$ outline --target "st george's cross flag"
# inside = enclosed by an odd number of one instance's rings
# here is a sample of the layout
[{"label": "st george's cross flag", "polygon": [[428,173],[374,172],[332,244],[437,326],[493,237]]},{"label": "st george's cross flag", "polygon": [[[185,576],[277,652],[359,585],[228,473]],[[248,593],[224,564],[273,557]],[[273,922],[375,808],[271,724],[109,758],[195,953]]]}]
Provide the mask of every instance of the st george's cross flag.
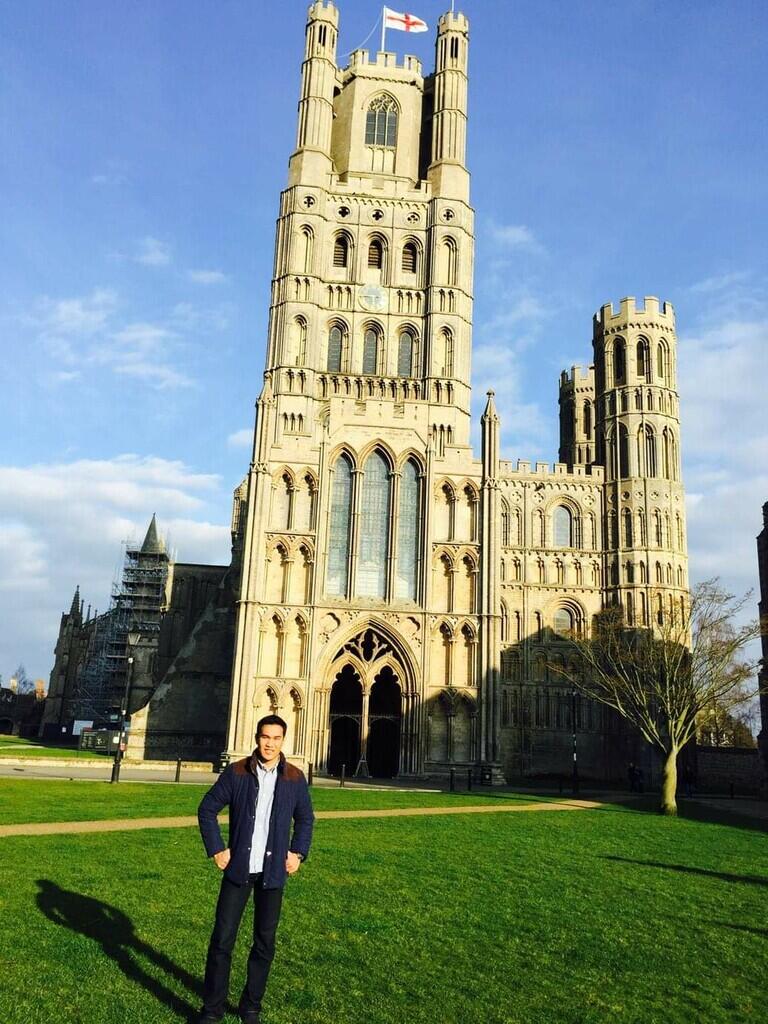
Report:
[{"label": "st george's cross flag", "polygon": [[428,31],[428,26],[425,21],[409,13],[402,13],[383,7],[383,25],[384,29],[395,29],[415,33]]}]

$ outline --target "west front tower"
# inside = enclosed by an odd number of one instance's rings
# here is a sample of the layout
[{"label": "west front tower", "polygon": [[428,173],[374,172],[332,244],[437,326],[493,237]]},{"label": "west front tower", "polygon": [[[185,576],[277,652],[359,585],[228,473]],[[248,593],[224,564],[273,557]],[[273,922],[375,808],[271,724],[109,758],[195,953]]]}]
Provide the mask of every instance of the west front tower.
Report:
[{"label": "west front tower", "polygon": [[321,770],[411,775],[478,763],[493,745],[484,735],[479,712],[483,594],[478,536],[484,467],[470,449],[470,370],[474,231],[466,159],[468,23],[463,14],[449,12],[438,22],[434,73],[425,77],[416,57],[355,50],[344,68],[337,66],[338,9],[318,1],[309,8],[298,110],[297,140],[279,210],[264,381],[257,405],[253,452],[241,516],[243,553],[227,743],[229,756],[250,751],[257,719],[274,709],[290,722],[285,753]]}]

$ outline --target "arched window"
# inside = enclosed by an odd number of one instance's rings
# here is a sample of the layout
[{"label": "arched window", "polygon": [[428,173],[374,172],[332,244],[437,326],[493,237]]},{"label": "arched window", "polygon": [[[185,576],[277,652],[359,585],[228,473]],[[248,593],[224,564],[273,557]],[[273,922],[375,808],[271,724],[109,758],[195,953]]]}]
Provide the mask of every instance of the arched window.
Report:
[{"label": "arched window", "polygon": [[378,370],[378,360],[379,338],[378,332],[373,328],[369,327],[365,332],[364,337],[362,372],[365,375],[375,375]]},{"label": "arched window", "polygon": [[412,333],[408,330],[404,330],[400,335],[398,345],[398,376],[405,377],[412,377],[413,371],[414,339]]},{"label": "arched window", "polygon": [[644,338],[640,338],[637,343],[636,351],[637,359],[637,375],[638,379],[644,381],[649,380],[650,363],[648,341]]},{"label": "arched window", "polygon": [[397,135],[397,122],[398,114],[396,101],[390,96],[382,95],[373,99],[368,108],[366,118],[365,141],[366,145],[374,145],[395,148]]},{"label": "arched window", "polygon": [[418,250],[415,242],[409,241],[403,246],[402,255],[402,272],[410,274],[415,274],[417,270],[418,260]]},{"label": "arched window", "polygon": [[443,240],[440,247],[440,257],[439,264],[442,278],[442,282],[450,286],[454,286],[457,282],[457,248],[455,240],[449,237]]},{"label": "arched window", "polygon": [[509,638],[509,616],[506,604],[502,601],[500,606],[501,624],[501,642],[508,642]]},{"label": "arched window", "polygon": [[294,320],[293,327],[293,350],[295,365],[300,367],[306,365],[307,347],[307,321],[302,317],[298,317]]},{"label": "arched window", "polygon": [[346,596],[348,587],[348,575],[352,486],[352,467],[348,458],[343,454],[337,461],[333,469],[333,484],[332,484],[326,592],[331,595]]},{"label": "arched window", "polygon": [[279,480],[276,485],[273,497],[271,524],[272,528],[278,530],[285,530],[290,529],[291,513],[291,502],[293,490],[293,484],[291,478],[288,474],[284,474]]},{"label": "arched window", "polygon": [[454,354],[453,335],[449,328],[443,328],[440,332],[438,340],[437,365],[434,367],[438,376],[448,377],[452,377],[454,372]]},{"label": "arched window", "polygon": [[387,463],[382,454],[376,450],[368,458],[364,467],[360,508],[360,533],[356,589],[358,595],[383,599],[386,595],[386,579],[387,573],[390,505],[390,475]]},{"label": "arched window", "polygon": [[419,504],[419,469],[413,460],[409,460],[403,469],[400,482],[398,527],[397,540],[397,574],[395,591],[396,597],[416,601],[417,593],[419,537],[421,517]]},{"label": "arched window", "polygon": [[510,542],[510,514],[508,506],[504,503],[502,504],[501,521],[501,543],[503,547],[509,546]]},{"label": "arched window", "polygon": [[667,382],[668,364],[668,352],[665,341],[661,340],[657,347],[657,375],[662,382]]},{"label": "arched window", "polygon": [[583,407],[583,433],[589,438],[592,432],[592,408],[590,400],[585,400]]},{"label": "arched window", "polygon": [[555,611],[553,622],[553,627],[555,632],[558,636],[565,637],[569,636],[573,633],[574,623],[572,612],[566,608],[560,608]]},{"label": "arched window", "polygon": [[655,433],[652,427],[648,423],[645,427],[645,475],[649,477],[657,477],[657,472],[656,441]]},{"label": "arched window", "polygon": [[376,269],[381,270],[383,266],[383,247],[380,239],[375,238],[369,243],[367,263],[369,269]]},{"label": "arched window", "polygon": [[336,268],[347,268],[349,261],[349,242],[346,234],[340,233],[334,238],[333,259],[333,266]]},{"label": "arched window", "polygon": [[341,328],[335,325],[330,328],[328,339],[327,372],[340,372],[342,368],[342,356],[343,336]]},{"label": "arched window", "polygon": [[304,273],[311,273],[312,269],[313,255],[313,246],[314,238],[312,229],[306,225],[301,228],[299,239],[299,252],[298,269]]},{"label": "arched window", "polygon": [[630,509],[625,508],[622,513],[624,540],[624,545],[627,547],[633,547],[632,515]]},{"label": "arched window", "polygon": [[554,545],[557,547],[573,547],[573,518],[571,510],[563,505],[557,505],[554,511],[553,518],[553,529]]},{"label": "arched window", "polygon": [[621,384],[625,383],[626,371],[626,349],[624,340],[621,338],[617,338],[614,347],[614,384]]},{"label": "arched window", "polygon": [[618,432],[619,434],[619,477],[623,479],[629,477],[630,473],[629,460],[629,439],[627,427],[623,424],[619,424]]}]

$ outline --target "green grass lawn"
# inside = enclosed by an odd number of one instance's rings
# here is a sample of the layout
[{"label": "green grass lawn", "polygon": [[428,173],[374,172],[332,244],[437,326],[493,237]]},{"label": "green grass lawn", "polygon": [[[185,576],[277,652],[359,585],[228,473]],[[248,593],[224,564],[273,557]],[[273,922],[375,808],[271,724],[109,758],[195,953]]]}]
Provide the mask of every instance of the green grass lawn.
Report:
[{"label": "green grass lawn", "polygon": [[[614,808],[596,811],[318,822],[312,856],[288,888],[264,1024],[617,1024],[735,1024],[768,1020],[768,850],[762,833]],[[201,973],[218,885],[216,869],[206,860],[195,829],[0,839],[0,957],[4,966],[0,998],[0,1019],[6,1024],[97,1022],[101,1024],[157,1024],[184,1021],[198,1004]],[[235,957],[233,996],[242,984],[248,941],[245,927]]]},{"label": "green grass lawn", "polygon": [[[106,782],[55,780],[0,779],[0,823],[8,824],[26,822],[93,820],[187,815],[196,813],[198,803],[208,786],[196,784],[163,784],[123,782],[113,786]],[[313,803],[317,810],[368,809],[444,806],[505,802],[526,803],[540,800],[538,796],[474,792],[468,793],[418,793],[390,790],[378,791],[319,787],[312,788]]]},{"label": "green grass lawn", "polygon": [[93,751],[79,750],[75,747],[50,744],[38,739],[0,735],[0,758],[49,758],[62,759],[66,758],[95,760],[101,763],[111,755]]}]

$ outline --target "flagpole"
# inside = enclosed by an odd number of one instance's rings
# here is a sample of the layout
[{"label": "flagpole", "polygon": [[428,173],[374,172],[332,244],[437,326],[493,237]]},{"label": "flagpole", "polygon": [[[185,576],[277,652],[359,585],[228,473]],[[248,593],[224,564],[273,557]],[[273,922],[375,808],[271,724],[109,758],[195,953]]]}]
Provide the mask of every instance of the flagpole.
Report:
[{"label": "flagpole", "polygon": [[382,19],[381,42],[380,51],[383,52],[385,48],[386,19],[386,12],[387,8],[383,6],[382,11]]}]

